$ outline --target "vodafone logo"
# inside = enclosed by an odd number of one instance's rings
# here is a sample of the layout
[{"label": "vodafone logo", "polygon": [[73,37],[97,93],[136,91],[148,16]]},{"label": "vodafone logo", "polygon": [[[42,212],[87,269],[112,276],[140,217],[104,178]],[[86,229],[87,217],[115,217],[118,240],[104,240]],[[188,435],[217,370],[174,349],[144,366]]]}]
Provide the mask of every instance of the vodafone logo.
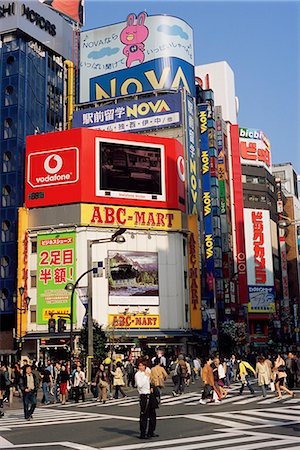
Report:
[{"label": "vodafone logo", "polygon": [[181,181],[184,182],[185,182],[185,165],[183,156],[179,156],[177,159],[177,167],[178,175]]},{"label": "vodafone logo", "polygon": [[55,154],[56,155],[50,155],[45,159],[44,166],[45,171],[50,174],[55,174],[61,170],[63,164],[63,160],[62,159],[59,155]]},{"label": "vodafone logo", "polygon": [[48,186],[54,186],[64,184],[76,183],[79,179],[79,151],[77,147],[73,147],[69,148],[66,148],[29,153],[27,161],[27,181],[31,187],[38,188]]}]

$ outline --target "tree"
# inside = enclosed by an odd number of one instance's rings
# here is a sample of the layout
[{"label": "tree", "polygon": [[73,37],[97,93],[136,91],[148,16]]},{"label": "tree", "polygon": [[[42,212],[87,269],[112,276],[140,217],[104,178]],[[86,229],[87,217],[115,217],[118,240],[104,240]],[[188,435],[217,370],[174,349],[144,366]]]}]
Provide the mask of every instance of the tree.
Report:
[{"label": "tree", "polygon": [[[102,328],[95,319],[93,322],[93,342],[94,358],[99,361],[102,361],[106,356],[106,347],[105,347],[107,340],[106,335]],[[83,359],[87,358],[88,336],[88,328],[86,324],[80,331],[80,344],[82,348],[81,357]]]},{"label": "tree", "polygon": [[245,344],[246,340],[245,329],[245,323],[239,322],[237,323],[232,320],[221,323],[219,334],[219,346],[220,352],[224,355],[229,356],[233,353],[237,352],[237,351],[241,345]]}]

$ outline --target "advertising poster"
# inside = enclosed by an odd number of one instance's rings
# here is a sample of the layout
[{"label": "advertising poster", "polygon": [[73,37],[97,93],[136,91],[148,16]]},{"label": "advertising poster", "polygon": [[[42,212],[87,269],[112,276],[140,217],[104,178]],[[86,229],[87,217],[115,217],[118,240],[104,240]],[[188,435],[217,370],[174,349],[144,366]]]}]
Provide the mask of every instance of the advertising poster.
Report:
[{"label": "advertising poster", "polygon": [[57,320],[61,316],[70,315],[70,291],[65,290],[65,287],[68,282],[75,282],[76,278],[76,244],[75,231],[68,233],[62,233],[38,235],[38,255],[37,253],[38,260],[37,264],[38,270],[37,293],[37,309],[38,313],[37,324],[46,324],[51,317]]},{"label": "advertising poster", "polygon": [[248,312],[256,313],[259,312],[265,312],[270,313],[275,312],[275,295],[274,286],[248,286],[249,297],[249,301]]},{"label": "advertising poster", "polygon": [[196,140],[197,138],[195,126],[195,109],[194,100],[191,96],[187,95],[186,98],[186,127],[187,131],[186,136],[186,144],[188,159],[187,165],[188,169],[188,182],[190,195],[189,196],[189,213],[199,215],[198,199],[199,195],[199,180],[198,165],[197,144]]},{"label": "advertising poster", "polygon": [[[26,303],[25,298],[29,295],[28,292],[28,210],[25,208],[18,208],[18,256],[17,285],[19,287],[24,287],[24,292],[21,298],[19,291],[17,297],[17,308],[25,310],[22,312],[18,310],[17,319],[17,338],[19,338],[25,334],[27,329],[27,320]],[[8,303],[4,303],[4,299],[0,299],[3,301],[3,306],[0,311],[6,313],[8,312],[5,307]]]},{"label": "advertising poster", "polygon": [[265,167],[271,174],[271,145],[269,140],[264,133],[260,130],[253,129],[247,128],[239,128],[240,151],[241,157],[241,162],[248,165],[260,166]]},{"label": "advertising poster", "polygon": [[79,128],[83,127],[116,132],[131,132],[154,129],[158,129],[166,127],[177,126],[181,123],[182,119],[181,92],[177,93],[143,98],[138,100],[126,101],[94,108],[77,111],[73,112],[73,128]]},{"label": "advertising poster", "polygon": [[191,27],[181,19],[164,15],[148,16],[146,12],[141,12],[137,16],[131,12],[123,22],[100,28],[82,32],[80,46],[80,102],[86,102],[109,99],[122,96],[157,90],[177,90],[182,87],[194,96],[194,64],[193,33]]},{"label": "advertising poster", "polygon": [[201,294],[201,284],[200,261],[200,243],[199,245],[198,219],[197,215],[188,215],[188,227],[189,231],[188,244],[188,256],[189,278],[190,311],[191,328],[199,330],[202,328]]},{"label": "advertising poster", "polygon": [[155,306],[159,305],[158,259],[158,252],[114,251],[108,251],[109,269],[109,275],[108,279],[109,287],[109,305],[131,305],[138,306],[142,305]]}]

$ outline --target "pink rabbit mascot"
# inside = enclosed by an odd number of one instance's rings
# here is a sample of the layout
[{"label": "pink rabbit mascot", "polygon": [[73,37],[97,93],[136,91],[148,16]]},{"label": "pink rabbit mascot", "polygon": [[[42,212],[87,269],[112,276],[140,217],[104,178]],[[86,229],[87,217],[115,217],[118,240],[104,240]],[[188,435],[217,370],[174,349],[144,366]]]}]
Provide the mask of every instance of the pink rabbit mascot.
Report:
[{"label": "pink rabbit mascot", "polygon": [[126,65],[129,68],[134,61],[138,61],[141,63],[145,60],[144,50],[144,46],[143,42],[148,38],[149,32],[148,28],[144,24],[147,15],[144,11],[138,15],[137,20],[134,26],[134,22],[136,18],[135,14],[130,14],[127,18],[127,25],[122,31],[120,35],[120,39],[123,44],[125,44],[125,48],[123,50],[123,54],[127,56]]}]

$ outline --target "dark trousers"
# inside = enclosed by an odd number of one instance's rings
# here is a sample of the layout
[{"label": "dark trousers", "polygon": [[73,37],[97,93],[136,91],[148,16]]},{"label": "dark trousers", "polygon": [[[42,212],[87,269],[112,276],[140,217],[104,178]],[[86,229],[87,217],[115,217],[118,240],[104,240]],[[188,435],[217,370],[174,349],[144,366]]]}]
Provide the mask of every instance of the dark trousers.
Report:
[{"label": "dark trousers", "polygon": [[293,389],[294,387],[295,380],[294,373],[290,373],[292,372],[288,369],[286,370],[287,376],[287,385],[289,389]]},{"label": "dark trousers", "polygon": [[243,391],[245,386],[246,385],[249,389],[252,395],[253,394],[255,393],[253,388],[252,387],[249,382],[249,380],[247,376],[245,376],[245,382],[242,382],[242,384],[239,392],[241,395]]},{"label": "dark trousers", "polygon": [[147,435],[151,435],[154,433],[156,426],[156,411],[154,407],[150,405],[150,395],[148,394],[141,394],[140,397],[140,433],[142,437],[146,437],[147,426],[149,421],[148,431]]},{"label": "dark trousers", "polygon": [[36,396],[34,392],[25,392],[23,393],[23,397],[24,415],[25,419],[27,419],[31,416],[32,416],[37,404]]},{"label": "dark trousers", "polygon": [[175,386],[175,391],[177,394],[181,394],[184,393],[185,383],[185,378],[181,376],[178,376],[178,380]]},{"label": "dark trousers", "polygon": [[79,398],[80,396],[82,397],[82,401],[85,401],[84,388],[82,387],[76,386],[78,387],[74,387],[75,397],[75,402],[79,402]]},{"label": "dark trousers", "polygon": [[128,374],[127,377],[127,385],[129,388],[130,384],[131,384],[133,388],[135,387],[135,383],[134,374]]},{"label": "dark trousers", "polygon": [[124,398],[126,395],[121,386],[120,385],[116,385],[115,387],[115,391],[114,398],[117,399],[118,399],[118,393],[120,392]]}]

